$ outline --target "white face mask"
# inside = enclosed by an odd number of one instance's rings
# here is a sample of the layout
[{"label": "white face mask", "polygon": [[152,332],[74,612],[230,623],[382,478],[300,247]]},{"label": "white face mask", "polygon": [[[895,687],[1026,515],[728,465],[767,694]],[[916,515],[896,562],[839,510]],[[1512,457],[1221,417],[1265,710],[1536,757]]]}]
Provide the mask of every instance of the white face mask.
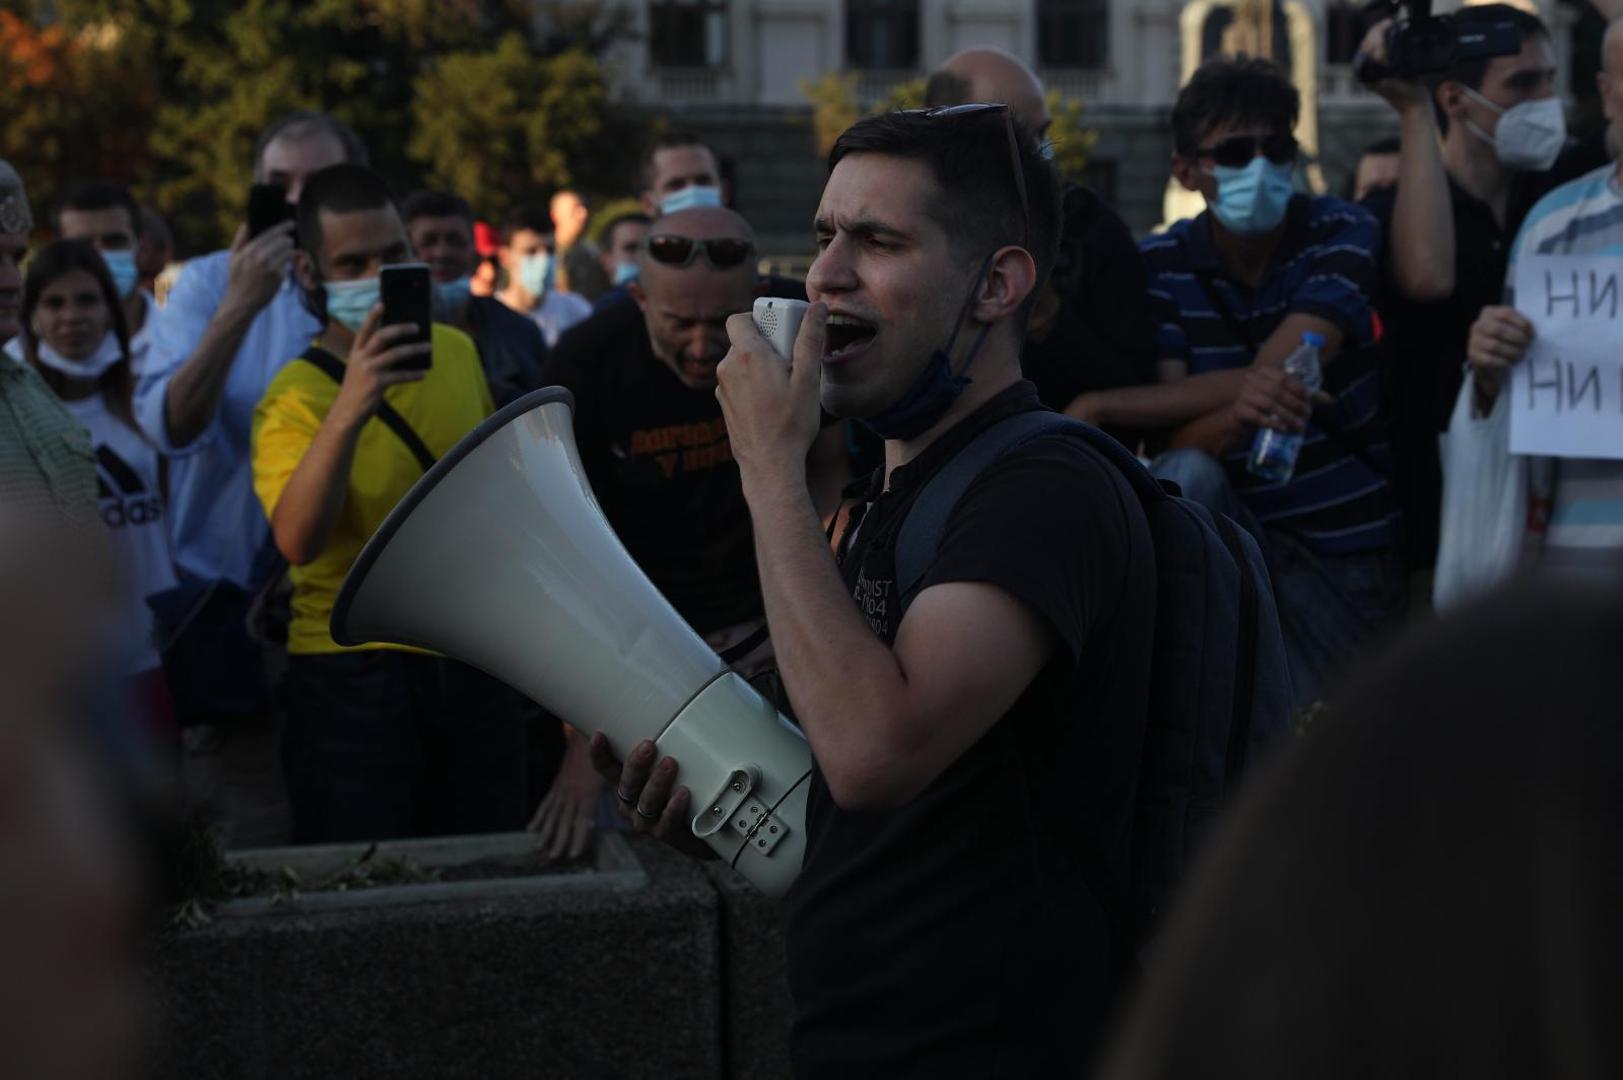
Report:
[{"label": "white face mask", "polygon": [[1555,97],[1525,102],[1506,109],[1466,86],[1465,92],[1474,100],[1498,113],[1500,117],[1495,134],[1490,136],[1469,119],[1465,121],[1467,128],[1480,138],[1494,146],[1498,160],[1508,169],[1539,172],[1548,170],[1555,162],[1565,144],[1567,135],[1564,113],[1560,99]]},{"label": "white face mask", "polygon": [[76,360],[63,356],[41,339],[36,342],[36,356],[40,363],[70,378],[85,380],[97,380],[125,357],[116,334],[109,331],[94,352],[82,359]]}]

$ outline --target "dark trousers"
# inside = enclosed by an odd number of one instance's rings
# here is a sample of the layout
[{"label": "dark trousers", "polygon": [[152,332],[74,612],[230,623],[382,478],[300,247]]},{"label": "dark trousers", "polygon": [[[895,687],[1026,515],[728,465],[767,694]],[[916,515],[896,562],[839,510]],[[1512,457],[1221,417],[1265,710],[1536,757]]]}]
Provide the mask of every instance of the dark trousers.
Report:
[{"label": "dark trousers", "polygon": [[390,650],[368,650],[351,653],[289,656],[287,684],[289,709],[282,750],[296,843],[318,843],[506,831],[524,828],[528,814],[526,739],[519,696],[503,684],[457,661]]}]

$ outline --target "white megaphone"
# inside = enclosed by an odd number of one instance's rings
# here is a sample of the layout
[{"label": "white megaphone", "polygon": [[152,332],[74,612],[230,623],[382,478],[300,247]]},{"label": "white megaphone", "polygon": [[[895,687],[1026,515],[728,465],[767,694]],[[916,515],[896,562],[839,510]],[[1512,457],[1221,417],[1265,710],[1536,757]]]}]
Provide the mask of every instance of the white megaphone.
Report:
[{"label": "white megaphone", "polygon": [[500,410],[465,437],[410,490],[363,549],[343,585],[331,616],[332,635],[341,645],[386,642],[439,651],[490,673],[585,732],[602,730],[621,758],[641,739],[654,738],[661,754],[674,757],[694,799],[693,831],[764,893],[782,895],[802,867],[810,752],[801,734],[712,651],[636,566],[609,525],[585,478],[572,430],[573,396],[560,387],[535,391]]}]

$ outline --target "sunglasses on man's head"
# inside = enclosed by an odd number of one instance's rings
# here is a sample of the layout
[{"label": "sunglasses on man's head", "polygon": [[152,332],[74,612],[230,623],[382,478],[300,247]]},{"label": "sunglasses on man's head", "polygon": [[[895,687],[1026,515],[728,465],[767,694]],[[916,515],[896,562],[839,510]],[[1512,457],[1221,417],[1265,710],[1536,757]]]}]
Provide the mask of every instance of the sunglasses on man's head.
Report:
[{"label": "sunglasses on man's head", "polygon": [[643,248],[653,260],[662,264],[679,267],[688,266],[702,252],[712,267],[723,269],[738,266],[754,252],[754,245],[748,240],[726,237],[701,239],[672,235],[648,235],[643,242]]},{"label": "sunglasses on man's head", "polygon": [[1281,134],[1263,136],[1237,135],[1226,138],[1208,147],[1198,149],[1190,156],[1198,159],[1209,158],[1218,166],[1241,168],[1248,166],[1254,158],[1260,154],[1276,165],[1286,165],[1296,163],[1299,155],[1299,144],[1293,136]]},{"label": "sunglasses on man's head", "polygon": [[1005,122],[1011,167],[1024,221],[1022,244],[1029,242],[1030,226],[1030,210],[1025,175],[1021,160],[1011,111],[1005,103],[978,102],[921,109],[903,110],[905,114],[923,116],[927,118],[953,118],[1001,111]]}]

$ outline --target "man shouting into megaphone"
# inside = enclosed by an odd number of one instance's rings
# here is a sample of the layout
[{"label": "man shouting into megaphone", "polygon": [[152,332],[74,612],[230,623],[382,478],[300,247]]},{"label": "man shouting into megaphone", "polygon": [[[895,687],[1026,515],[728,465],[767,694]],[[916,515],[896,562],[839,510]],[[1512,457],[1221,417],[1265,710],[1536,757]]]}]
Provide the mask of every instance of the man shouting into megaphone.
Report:
[{"label": "man shouting into megaphone", "polygon": [[[732,317],[718,390],[751,515],[767,618],[791,706],[814,754],[804,867],[791,896],[788,949],[795,1012],[792,1049],[797,1076],[1063,1076],[1083,1071],[1128,952],[1109,915],[1126,886],[1127,847],[1153,646],[1154,570],[1148,528],[1138,501],[1114,467],[1070,437],[1040,436],[990,461],[925,537],[930,555],[917,574],[898,566],[903,527],[927,483],[993,424],[1042,407],[1019,369],[1027,317],[1056,252],[1059,180],[1001,104],[880,115],[857,123],[837,141],[815,225],[819,254],[808,275],[809,310],[787,366],[744,314]],[[865,487],[832,554],[807,488],[805,458],[819,428],[819,408],[862,421],[885,439],[885,464]],[[692,810],[679,765],[643,742],[617,763],[600,735],[593,752],[642,830],[678,839]]]}]

